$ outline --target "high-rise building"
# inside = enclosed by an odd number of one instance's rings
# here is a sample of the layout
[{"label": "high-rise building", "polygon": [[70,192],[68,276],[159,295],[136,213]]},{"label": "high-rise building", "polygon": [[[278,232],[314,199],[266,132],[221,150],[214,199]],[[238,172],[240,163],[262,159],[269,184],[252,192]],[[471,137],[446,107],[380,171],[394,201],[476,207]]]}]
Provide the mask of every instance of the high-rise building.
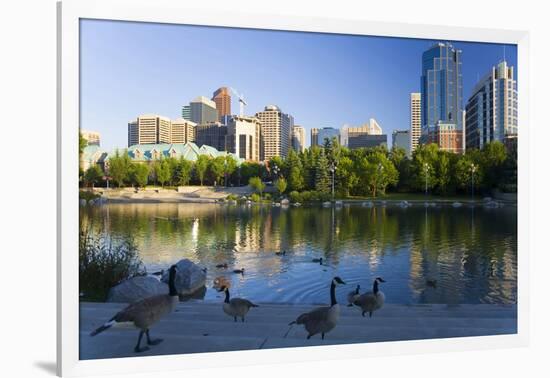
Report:
[{"label": "high-rise building", "polygon": [[276,105],[269,105],[264,108],[264,111],[256,113],[256,117],[260,120],[261,124],[263,144],[263,153],[262,160],[268,160],[275,156],[287,157],[289,151],[291,140],[291,131],[294,124],[294,120],[292,116],[284,113]]},{"label": "high-rise building", "polygon": [[305,128],[301,126],[297,125],[294,125],[292,129],[292,148],[297,152],[303,152],[305,149]]},{"label": "high-rise building", "polygon": [[136,120],[128,123],[128,146],[139,144],[148,144],[171,143],[171,120],[165,117],[157,115],[139,115]]},{"label": "high-rise building", "polygon": [[175,119],[171,123],[171,143],[175,144],[193,142],[195,141],[195,130],[196,124],[192,122],[182,118]]},{"label": "high-rise building", "polygon": [[80,133],[82,137],[86,140],[88,145],[93,145],[100,146],[100,133],[95,131],[85,130],[81,130]]},{"label": "high-rise building", "polygon": [[[312,138],[311,145],[314,146],[314,145],[323,146],[327,140],[331,141],[335,138],[339,144],[340,142],[340,130],[336,128],[330,127],[326,127],[322,128],[318,128],[312,129]],[[315,133],[315,139],[313,138]]]},{"label": "high-rise building", "polygon": [[447,134],[450,124],[455,124],[454,133],[463,132],[463,97],[462,62],[462,51],[454,48],[450,43],[437,43],[422,54],[421,99],[422,134],[421,140],[424,144],[438,140],[439,128],[444,127],[442,134]]},{"label": "high-rise building", "polygon": [[211,122],[209,123],[203,124],[195,126],[195,139],[198,146],[208,145],[213,147],[220,151],[226,151],[225,141],[228,129],[228,127],[219,122]]},{"label": "high-rise building", "polygon": [[226,151],[236,154],[240,158],[250,161],[260,161],[261,153],[261,124],[259,119],[255,117],[249,117],[233,116],[227,119],[227,133],[225,140]]},{"label": "high-rise building", "polygon": [[383,133],[382,128],[374,118],[370,118],[369,122],[359,127],[350,127],[348,126],[344,127],[341,133],[343,142],[342,144],[351,149],[360,148],[369,148],[379,146],[387,146],[387,135]]},{"label": "high-rise building", "polygon": [[438,127],[436,128],[428,134],[426,142],[427,144],[434,143],[438,145],[440,150],[456,153],[463,153],[463,134],[462,130],[457,130],[456,124],[452,123],[447,123],[439,122]]},{"label": "high-rise building", "polygon": [[222,87],[218,89],[213,93],[212,101],[215,101],[216,107],[218,114],[218,121],[224,116],[231,115],[231,98],[229,89],[226,87]]},{"label": "high-rise building", "polygon": [[411,153],[410,142],[411,141],[410,134],[410,130],[394,130],[392,134],[392,148],[400,148],[404,149],[408,157]]},{"label": "high-rise building", "polygon": [[514,77],[514,68],[507,65],[507,61],[502,61],[477,83],[466,105],[466,149],[479,149],[491,141],[499,141],[506,144],[506,139],[517,137],[518,121],[517,83]]},{"label": "high-rise building", "polygon": [[218,113],[215,102],[203,96],[200,96],[190,102],[190,120],[195,123],[202,125],[213,122],[218,122],[219,120]]},{"label": "high-rise building", "polygon": [[182,112],[181,114],[183,119],[191,121],[191,109],[190,105],[186,105],[182,107]]},{"label": "high-rise building", "polygon": [[422,120],[421,115],[421,93],[410,93],[410,134],[409,132],[410,139],[410,153],[414,152],[418,145],[421,134],[421,124]]}]

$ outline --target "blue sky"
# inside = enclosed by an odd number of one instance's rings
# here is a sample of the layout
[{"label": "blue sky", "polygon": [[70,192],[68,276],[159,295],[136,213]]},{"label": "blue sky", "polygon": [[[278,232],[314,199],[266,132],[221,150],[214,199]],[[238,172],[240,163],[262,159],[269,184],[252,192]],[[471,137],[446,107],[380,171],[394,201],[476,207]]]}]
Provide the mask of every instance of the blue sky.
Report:
[{"label": "blue sky", "polygon": [[[140,114],[153,113],[175,118],[181,116],[181,106],[200,95],[211,97],[214,90],[222,86],[231,86],[243,94],[248,103],[244,113],[253,115],[269,104],[276,104],[285,112],[294,115],[295,123],[305,126],[309,146],[309,130],[313,127],[340,127],[344,124],[359,126],[371,118],[376,118],[391,142],[391,132],[396,129],[409,129],[409,93],[420,90],[421,53],[437,41],[429,40],[274,31],[96,20],[81,20],[81,128],[101,132],[103,148],[125,147],[127,143],[127,122]],[[517,50],[515,45],[455,42],[454,46],[463,50],[464,101],[468,98],[475,83],[505,56],[510,65],[516,66]],[[238,100],[232,96],[232,113],[238,113]]]}]

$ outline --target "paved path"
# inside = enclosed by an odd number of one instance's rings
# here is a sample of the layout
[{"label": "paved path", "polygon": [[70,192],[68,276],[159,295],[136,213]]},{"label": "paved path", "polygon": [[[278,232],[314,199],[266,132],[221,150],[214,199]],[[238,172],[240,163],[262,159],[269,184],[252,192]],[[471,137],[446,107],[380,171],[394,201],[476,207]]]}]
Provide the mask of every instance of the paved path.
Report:
[{"label": "paved path", "polygon": [[[190,301],[179,304],[176,311],[165,318],[151,330],[151,336],[163,338],[164,342],[139,355],[158,355],[306,346],[439,338],[508,334],[517,332],[517,309],[515,305],[404,305],[388,304],[370,318],[362,318],[359,309],[342,306],[340,322],[322,341],[318,335],[306,341],[306,332],[302,326],[288,326],[298,315],[314,307],[309,305],[261,304],[261,308],[252,308],[245,323],[236,323],[221,311],[221,302]],[[102,303],[82,303],[80,307],[80,358],[86,359],[134,356],[133,349],[139,333],[135,330],[112,329],[94,337],[89,336],[90,332],[109,318],[125,305]]]}]

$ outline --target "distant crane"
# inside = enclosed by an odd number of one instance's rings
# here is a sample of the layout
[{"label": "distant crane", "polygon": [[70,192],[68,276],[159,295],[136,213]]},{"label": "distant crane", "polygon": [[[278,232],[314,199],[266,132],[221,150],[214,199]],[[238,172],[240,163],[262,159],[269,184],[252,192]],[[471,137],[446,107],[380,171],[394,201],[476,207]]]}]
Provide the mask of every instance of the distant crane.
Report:
[{"label": "distant crane", "polygon": [[230,87],[230,90],[238,97],[239,101],[239,107],[240,111],[239,114],[241,117],[244,116],[244,108],[247,104],[248,103],[244,100],[244,96],[243,95],[238,93],[234,88]]}]

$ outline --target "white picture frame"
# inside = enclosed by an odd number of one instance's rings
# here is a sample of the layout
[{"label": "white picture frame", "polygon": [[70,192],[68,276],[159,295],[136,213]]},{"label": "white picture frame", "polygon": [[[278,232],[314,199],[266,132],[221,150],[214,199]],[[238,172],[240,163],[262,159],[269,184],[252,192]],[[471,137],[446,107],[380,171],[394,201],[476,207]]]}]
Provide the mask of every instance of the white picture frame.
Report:
[{"label": "white picture frame", "polygon": [[[404,354],[491,349],[496,348],[526,346],[529,340],[529,296],[528,195],[527,191],[529,166],[529,34],[523,31],[466,28],[442,26],[283,16],[272,14],[248,14],[244,12],[209,12],[188,8],[179,0],[112,0],[108,2],[86,1],[64,1],[58,4],[58,119],[57,138],[58,184],[57,287],[58,291],[57,316],[57,372],[63,376],[75,376],[104,374],[141,373],[199,368],[336,359],[363,358],[367,356],[383,356]],[[521,137],[518,146],[518,331],[515,335],[472,337],[467,338],[393,342],[266,350],[94,360],[79,361],[79,302],[78,279],[78,201],[77,150],[79,115],[79,22],[81,18],[265,29],[397,37],[518,44],[518,91],[520,95],[518,110]]]}]

